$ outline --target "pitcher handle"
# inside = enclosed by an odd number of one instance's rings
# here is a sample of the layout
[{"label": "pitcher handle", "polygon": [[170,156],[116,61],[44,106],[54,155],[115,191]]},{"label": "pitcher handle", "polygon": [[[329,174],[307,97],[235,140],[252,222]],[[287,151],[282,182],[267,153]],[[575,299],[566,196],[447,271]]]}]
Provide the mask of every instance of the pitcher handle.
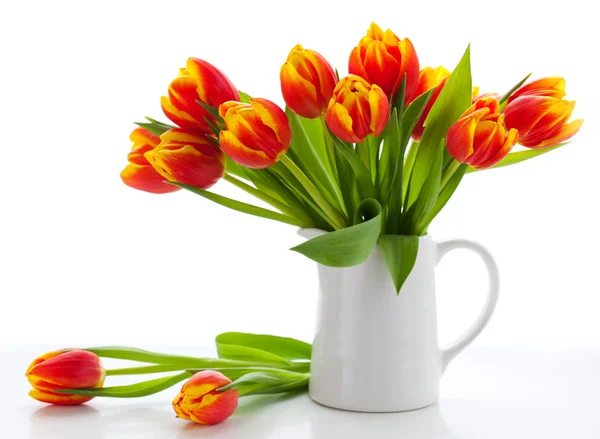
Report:
[{"label": "pitcher handle", "polygon": [[439,242],[437,249],[437,258],[436,265],[449,252],[456,249],[465,249],[470,250],[479,255],[485,264],[488,271],[489,279],[489,285],[486,301],[476,320],[458,339],[440,352],[441,366],[442,374],[451,360],[456,356],[478,336],[488,323],[493,313],[496,306],[499,294],[499,274],[496,262],[489,251],[485,247],[478,243],[473,241],[462,239],[456,239]]}]

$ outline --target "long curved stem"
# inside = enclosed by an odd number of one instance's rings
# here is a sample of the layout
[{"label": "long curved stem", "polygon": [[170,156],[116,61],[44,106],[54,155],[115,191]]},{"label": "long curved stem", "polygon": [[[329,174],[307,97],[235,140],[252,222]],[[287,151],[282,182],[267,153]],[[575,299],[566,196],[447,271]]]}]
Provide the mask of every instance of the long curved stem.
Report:
[{"label": "long curved stem", "polygon": [[335,229],[342,229],[346,227],[346,223],[342,216],[342,214],[335,209],[322,195],[310,180],[302,171],[286,154],[280,156],[280,160],[301,184],[332,222]]},{"label": "long curved stem", "polygon": [[223,179],[259,199],[281,211],[283,213],[287,215],[298,219],[304,222],[308,225],[312,223],[312,219],[303,212],[298,212],[293,210],[289,206],[282,202],[251,186],[238,179],[229,173],[224,173]]}]

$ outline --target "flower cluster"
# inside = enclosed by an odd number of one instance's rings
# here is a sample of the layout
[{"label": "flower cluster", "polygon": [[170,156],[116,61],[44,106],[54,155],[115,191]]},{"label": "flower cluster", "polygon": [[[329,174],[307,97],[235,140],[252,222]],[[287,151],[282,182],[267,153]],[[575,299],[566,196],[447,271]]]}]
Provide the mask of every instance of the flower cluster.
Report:
[{"label": "flower cluster", "polygon": [[[141,127],[131,133],[133,147],[128,156],[129,165],[120,173],[123,181],[131,187],[153,193],[167,193],[180,189],[164,182],[177,182],[205,189],[215,184],[225,173],[225,156],[247,168],[265,168],[275,164],[288,149],[292,138],[289,120],[284,111],[268,99],[251,99],[241,103],[240,94],[229,78],[215,66],[201,59],[189,58],[186,65],[169,85],[167,95],[160,98],[163,112],[176,126],[158,136]],[[401,39],[388,28],[385,32],[374,22],[349,55],[348,75],[339,81],[335,70],[322,54],[298,45],[291,50],[280,71],[282,95],[289,109],[303,118],[324,120],[334,136],[347,143],[360,143],[369,136],[381,136],[390,116],[390,103],[405,78],[404,99],[408,106],[427,91],[434,90],[412,133],[412,138],[419,141],[423,134],[427,117],[450,76],[450,72],[443,67],[420,69],[418,56],[412,42],[407,38]],[[498,94],[488,93],[475,97],[472,105],[449,130],[446,141],[449,153],[458,161],[479,169],[493,166],[502,160],[518,142],[527,148],[546,148],[568,140],[580,129],[583,120],[568,122],[576,102],[565,100],[565,81],[561,78],[551,77],[537,80],[523,86],[512,93],[504,107]]]}]

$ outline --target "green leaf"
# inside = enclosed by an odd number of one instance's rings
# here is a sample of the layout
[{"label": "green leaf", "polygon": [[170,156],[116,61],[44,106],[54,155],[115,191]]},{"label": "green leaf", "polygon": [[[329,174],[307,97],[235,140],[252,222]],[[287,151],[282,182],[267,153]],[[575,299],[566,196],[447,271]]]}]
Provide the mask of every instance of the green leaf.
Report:
[{"label": "green leaf", "polygon": [[410,178],[407,207],[411,206],[419,196],[429,174],[430,169],[439,153],[442,153],[444,147],[442,141],[445,137],[448,130],[471,104],[472,94],[470,59],[470,47],[468,47],[460,61],[448,80],[431,109],[425,121],[425,129],[419,146]]},{"label": "green leaf", "polygon": [[299,373],[282,370],[274,370],[267,372],[253,372],[244,375],[228,385],[218,389],[217,391],[238,390],[240,396],[254,395],[259,394],[269,394],[284,393],[292,391],[304,390],[308,388],[310,373]]},{"label": "green leaf", "polygon": [[187,369],[187,371],[193,374],[205,370],[213,370],[221,372],[224,375],[231,380],[234,381],[241,377],[250,373],[259,372],[267,372],[283,370],[287,371],[292,370],[293,372],[304,373],[302,374],[309,373],[310,367],[310,362],[303,363],[297,363],[283,369],[272,367],[247,367],[225,368],[215,368],[209,369],[203,368],[195,369],[197,368]]},{"label": "green leaf", "polygon": [[145,119],[149,120],[149,123],[145,122],[136,122],[135,124],[141,127],[146,129],[156,136],[161,136],[165,132],[171,129],[176,128],[175,126],[163,123],[146,116]]},{"label": "green leaf", "polygon": [[236,176],[237,177],[242,178],[248,180],[248,176],[246,174],[246,168],[245,168],[231,160],[226,154],[225,157],[226,162],[225,166],[226,172],[227,172]]},{"label": "green leaf", "polygon": [[360,202],[360,197],[358,189],[358,183],[350,166],[339,148],[334,148],[333,153],[336,165],[340,190],[342,195],[345,208],[347,213],[355,212]]},{"label": "green leaf", "polygon": [[256,206],[242,202],[207,191],[200,188],[176,182],[169,182],[172,184],[185,189],[221,205],[240,212],[256,216],[281,222],[299,227],[303,227],[304,223],[296,218]]},{"label": "green leaf", "polygon": [[406,79],[407,75],[405,74],[402,79],[397,90],[395,95],[393,97],[391,104],[392,109],[397,109],[398,114],[402,115],[404,113],[405,105],[406,83]]},{"label": "green leaf", "polygon": [[385,206],[389,198],[393,182],[396,176],[398,167],[402,165],[403,157],[401,147],[402,140],[397,109],[394,107],[386,128],[383,142],[383,146],[379,163],[379,168],[377,173],[379,193],[379,198]]},{"label": "green leaf", "polygon": [[126,346],[105,346],[103,347],[94,347],[84,349],[87,351],[92,352],[101,357],[134,361],[158,364],[158,365],[181,366],[181,368],[195,368],[236,367],[256,366],[258,364],[227,359],[201,358],[158,353]]},{"label": "green leaf", "polygon": [[335,267],[347,267],[357,265],[365,261],[370,255],[374,249],[381,230],[382,224],[381,206],[376,199],[366,199],[358,206],[356,217],[360,217],[363,221],[355,225],[319,236],[291,249],[298,252],[323,265]]},{"label": "green leaf", "polygon": [[541,149],[529,149],[522,151],[514,152],[509,154],[501,161],[497,164],[489,168],[482,169],[478,169],[471,167],[465,172],[469,173],[483,171],[491,169],[495,169],[520,163],[531,159],[547,153],[561,147],[566,145],[571,142],[565,142],[549,147]]},{"label": "green leaf", "polygon": [[215,340],[218,354],[220,358],[250,361],[262,361],[275,362],[286,364],[294,360],[310,360],[312,350],[312,346],[305,342],[291,338],[274,336],[236,332],[227,332],[217,336]]},{"label": "green leaf", "polygon": [[401,235],[382,235],[379,239],[379,243],[381,247],[388,269],[391,275],[398,295],[407,278],[411,272],[415,264],[418,252],[419,242],[419,237],[412,235],[405,236]]},{"label": "green leaf", "polygon": [[292,131],[292,143],[287,153],[293,161],[319,190],[326,201],[339,210],[342,210],[340,200],[336,194],[336,184],[330,171],[324,164],[325,162],[317,152],[314,145],[306,132],[302,119],[295,113],[286,107],[286,114],[290,122],[290,126]]},{"label": "green leaf", "polygon": [[403,121],[402,128],[402,137],[404,144],[403,146],[405,149],[415,128],[433,93],[436,89],[432,89],[422,94],[413,101],[407,108],[402,117]]},{"label": "green leaf", "polygon": [[430,165],[430,169],[424,184],[421,189],[416,201],[414,202],[403,216],[401,226],[397,233],[404,235],[422,235],[427,232],[419,227],[427,217],[435,205],[439,196],[442,171],[443,150],[438,149],[438,154]]},{"label": "green leaf", "polygon": [[339,150],[345,158],[352,169],[358,184],[358,188],[362,199],[367,199],[375,196],[375,190],[370,171],[365,166],[362,161],[352,148],[337,138],[333,137],[337,150]]},{"label": "green leaf", "polygon": [[435,205],[426,218],[418,227],[426,229],[431,222],[445,206],[459,185],[468,167],[468,164],[461,164],[442,189]]},{"label": "green leaf", "polygon": [[248,94],[240,90],[238,90],[238,92],[240,96],[240,102],[246,103],[249,104],[250,102],[251,96]]},{"label": "green leaf", "polygon": [[[200,100],[196,100],[196,103],[199,105],[214,118],[217,122],[222,123],[224,122],[224,119],[220,116],[219,112],[219,108],[211,106],[205,103]],[[212,121],[208,120],[208,123],[209,121],[212,125]]]},{"label": "green leaf", "polygon": [[499,100],[500,104],[502,104],[507,101],[511,94],[513,93],[519,88],[528,80],[532,73],[530,73],[526,76],[514,86],[504,95]]},{"label": "green leaf", "polygon": [[55,391],[58,393],[100,397],[129,398],[134,398],[146,396],[157,393],[163,390],[167,389],[193,375],[188,371],[175,375],[146,381],[131,385],[88,389],[68,389]]}]

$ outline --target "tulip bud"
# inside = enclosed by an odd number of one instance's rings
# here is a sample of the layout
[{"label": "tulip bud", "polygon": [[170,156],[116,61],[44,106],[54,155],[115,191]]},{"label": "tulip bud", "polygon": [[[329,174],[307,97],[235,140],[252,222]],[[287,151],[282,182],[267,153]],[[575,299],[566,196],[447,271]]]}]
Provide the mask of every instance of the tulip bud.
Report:
[{"label": "tulip bud", "polygon": [[205,118],[214,122],[214,118],[196,101],[200,101],[215,108],[227,101],[240,99],[239,93],[225,74],[211,64],[203,60],[195,58],[188,58],[185,70],[180,68],[180,76],[173,80],[169,86],[168,97],[162,96],[161,103],[164,113],[169,119],[182,128],[192,132],[211,134],[211,129]]},{"label": "tulip bud", "polygon": [[193,134],[181,129],[172,129],[160,135],[161,142],[158,147],[145,153],[144,156],[154,168],[164,179],[206,189],[214,185],[224,174],[225,158],[219,147],[202,135]]},{"label": "tulip bud", "polygon": [[552,146],[570,139],[578,132],[583,122],[583,118],[568,123],[575,105],[575,101],[568,101],[548,96],[523,94],[508,104],[504,110],[506,126],[519,130],[519,144],[531,148],[543,148]]},{"label": "tulip bud", "polygon": [[428,91],[435,88],[422,114],[413,131],[412,136],[413,140],[420,140],[423,134],[425,128],[424,123],[432,107],[446,83],[451,73],[443,67],[440,66],[435,69],[428,67],[422,69],[419,75],[419,80],[416,88],[412,96],[409,101],[409,103],[413,101],[419,96]]},{"label": "tulip bud", "polygon": [[503,120],[503,116],[499,114],[500,105],[498,100],[491,98],[484,98],[479,100],[463,113],[461,117],[448,131],[446,139],[446,146],[451,156],[461,163],[466,163],[478,169],[488,168],[500,162],[510,151],[514,147],[519,134],[517,130],[511,129],[507,134]]},{"label": "tulip bud", "polygon": [[338,81],[333,69],[323,56],[312,50],[305,49],[300,45],[296,45],[289,54],[286,63],[281,66],[280,74],[281,88],[284,100],[289,108],[302,117],[313,119],[319,117],[326,109],[334,88]]},{"label": "tulip bud", "polygon": [[97,355],[87,351],[73,350],[71,351],[57,351],[44,354],[33,361],[27,370],[26,375],[33,388],[28,394],[33,398],[42,402],[59,405],[77,405],[87,402],[94,397],[56,393],[56,390],[91,388],[98,388],[103,386],[106,373]]},{"label": "tulip bud", "polygon": [[362,141],[370,134],[377,136],[382,133],[389,117],[389,101],[386,95],[379,86],[370,84],[359,76],[349,75],[341,80],[335,88],[333,97],[330,101],[326,115],[326,121],[333,134],[345,142],[357,143]]},{"label": "tulip bud", "polygon": [[379,85],[386,95],[394,94],[406,74],[406,81],[405,102],[411,97],[416,89],[419,77],[419,61],[415,50],[411,42],[408,38],[401,40],[389,29],[384,32],[377,24],[372,22],[366,36],[361,39],[357,47],[352,50],[349,60],[349,73],[360,76],[370,83]]},{"label": "tulip bud", "polygon": [[278,161],[280,155],[285,153],[290,145],[292,136],[289,121],[284,111],[271,101],[259,98],[252,98],[250,104],[238,102],[226,102],[219,107],[219,113],[224,119],[226,126],[226,130],[220,132],[219,141],[223,150],[232,160],[241,165],[250,168],[265,168],[272,165]]},{"label": "tulip bud", "polygon": [[132,150],[127,156],[129,163],[121,172],[120,176],[123,182],[127,185],[133,188],[144,191],[157,194],[174,192],[181,189],[177,187],[164,182],[165,178],[156,171],[144,156],[145,153],[154,149],[160,144],[160,138],[151,133],[147,130],[141,127],[136,129],[130,134],[130,139],[133,143]]},{"label": "tulip bud", "polygon": [[231,383],[231,380],[219,372],[208,370],[195,373],[183,386],[181,390],[172,402],[173,407],[178,417],[186,420],[190,420],[202,424],[210,425],[219,423],[230,417],[235,411],[237,407],[239,395],[237,390],[228,390],[224,392],[219,392],[215,390]]},{"label": "tulip bud", "polygon": [[566,94],[566,82],[564,78],[558,77],[548,77],[536,80],[524,85],[517,90],[508,98],[507,103],[510,103],[519,97],[527,95],[544,96],[552,97],[561,100]]}]

